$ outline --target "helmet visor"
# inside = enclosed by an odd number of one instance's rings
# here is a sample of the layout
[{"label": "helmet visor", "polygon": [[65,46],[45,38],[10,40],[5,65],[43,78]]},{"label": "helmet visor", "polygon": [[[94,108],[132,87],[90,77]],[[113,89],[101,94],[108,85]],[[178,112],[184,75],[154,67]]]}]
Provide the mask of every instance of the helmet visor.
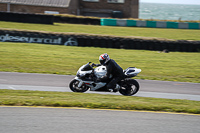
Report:
[{"label": "helmet visor", "polygon": [[105,62],[105,60],[98,60],[101,62],[99,63],[103,65]]}]

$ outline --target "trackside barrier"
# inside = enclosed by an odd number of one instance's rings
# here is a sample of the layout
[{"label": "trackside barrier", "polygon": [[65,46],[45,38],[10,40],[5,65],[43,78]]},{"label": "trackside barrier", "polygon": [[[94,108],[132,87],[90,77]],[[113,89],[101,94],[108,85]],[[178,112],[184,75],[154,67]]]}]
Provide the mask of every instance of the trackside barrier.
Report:
[{"label": "trackside barrier", "polygon": [[[115,19],[101,19],[101,25],[104,26],[109,26],[107,25],[112,26],[117,26],[117,20]],[[120,20],[119,19],[119,21],[120,21]],[[123,25],[122,24],[122,26],[123,26]]]},{"label": "trackside barrier", "polygon": [[85,24],[96,25],[100,25],[100,19],[90,18],[78,18],[74,17],[60,16],[54,16],[54,22],[62,23],[66,23],[79,24]]},{"label": "trackside barrier", "polygon": [[66,33],[54,33],[44,32],[28,31],[8,30],[0,29],[0,42],[14,42],[35,43],[45,44],[60,45],[72,46],[89,47],[99,47],[104,48],[129,49],[146,50],[161,51],[166,50],[164,51],[169,51],[190,52],[200,52],[200,41],[187,41],[183,40],[173,41],[152,40],[148,40],[133,38],[118,37],[110,36],[104,36],[80,34]]},{"label": "trackside barrier", "polygon": [[200,29],[200,23],[181,22],[173,22],[157,21],[148,21],[134,20],[118,19],[101,19],[101,25],[104,26],[119,26],[136,27],[143,27],[160,28],[167,28],[184,29]]},{"label": "trackside barrier", "polygon": [[15,22],[30,23],[46,24],[53,24],[54,20],[54,16],[52,15],[47,15],[35,14],[21,13],[5,12],[0,12],[0,21],[8,21]]},{"label": "trackside barrier", "polygon": [[53,24],[54,22],[63,23],[81,24],[99,25],[100,25],[100,19],[92,18],[79,18],[75,17],[59,16],[48,15],[38,14],[19,13],[10,12],[0,12],[0,21],[20,22],[25,23],[31,23],[48,24]]}]

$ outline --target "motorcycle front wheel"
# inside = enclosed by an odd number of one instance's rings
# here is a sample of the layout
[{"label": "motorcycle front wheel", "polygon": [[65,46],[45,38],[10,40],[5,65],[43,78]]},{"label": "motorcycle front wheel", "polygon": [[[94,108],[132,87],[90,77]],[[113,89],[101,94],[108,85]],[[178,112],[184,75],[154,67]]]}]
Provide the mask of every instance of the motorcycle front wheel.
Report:
[{"label": "motorcycle front wheel", "polygon": [[125,81],[120,90],[119,91],[122,95],[129,96],[131,96],[135,94],[139,91],[139,84],[136,80],[132,79],[125,79]]},{"label": "motorcycle front wheel", "polygon": [[71,81],[69,85],[70,89],[74,92],[82,92],[82,93],[87,91],[89,88],[90,87],[88,87],[84,84],[80,87],[78,87],[79,81],[75,79]]}]

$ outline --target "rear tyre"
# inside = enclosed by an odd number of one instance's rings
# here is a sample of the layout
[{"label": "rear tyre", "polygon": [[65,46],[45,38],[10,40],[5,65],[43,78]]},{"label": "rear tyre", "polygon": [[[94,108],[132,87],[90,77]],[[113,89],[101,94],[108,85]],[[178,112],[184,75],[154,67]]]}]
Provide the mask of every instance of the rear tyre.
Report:
[{"label": "rear tyre", "polygon": [[120,90],[119,91],[122,95],[129,96],[131,96],[135,94],[139,91],[139,84],[136,80],[132,79],[125,79],[125,80]]},{"label": "rear tyre", "polygon": [[79,81],[75,79],[71,81],[69,85],[70,89],[74,92],[82,92],[82,93],[87,91],[89,88],[89,87],[84,84],[79,88],[78,86],[79,82]]}]

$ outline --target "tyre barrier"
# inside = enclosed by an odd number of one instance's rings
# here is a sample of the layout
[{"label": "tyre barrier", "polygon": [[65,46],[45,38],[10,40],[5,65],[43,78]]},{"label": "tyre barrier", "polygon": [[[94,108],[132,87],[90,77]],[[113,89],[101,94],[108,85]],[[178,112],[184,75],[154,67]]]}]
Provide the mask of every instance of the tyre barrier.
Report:
[{"label": "tyre barrier", "polygon": [[87,47],[92,47],[109,48],[122,49],[120,48],[127,49],[144,50],[161,51],[165,50],[166,51],[191,52],[200,52],[200,41],[193,41],[179,40],[175,41],[161,40],[148,40],[144,39],[128,38],[120,37],[106,36],[102,36],[83,34],[60,33],[39,32],[31,31],[8,30],[1,29],[0,30],[0,42],[14,42],[35,43],[45,44],[60,45],[72,46]]},{"label": "tyre barrier", "polygon": [[49,15],[43,14],[45,15],[39,14],[33,14],[23,13],[5,12],[0,12],[0,21],[20,22],[25,23],[30,23],[47,24],[53,24],[54,22],[63,23],[81,24],[99,25],[100,25],[100,19],[90,18],[79,18],[73,17],[57,16]]},{"label": "tyre barrier", "polygon": [[100,25],[100,21],[102,21],[100,19],[86,18],[82,18],[70,17],[58,16],[54,16],[54,22],[63,23],[68,23],[77,24],[81,24],[96,25]]},{"label": "tyre barrier", "polygon": [[45,24],[53,24],[54,20],[54,16],[52,15],[47,15],[35,14],[21,13],[5,12],[0,12],[0,21],[8,21],[15,22],[30,23]]}]

